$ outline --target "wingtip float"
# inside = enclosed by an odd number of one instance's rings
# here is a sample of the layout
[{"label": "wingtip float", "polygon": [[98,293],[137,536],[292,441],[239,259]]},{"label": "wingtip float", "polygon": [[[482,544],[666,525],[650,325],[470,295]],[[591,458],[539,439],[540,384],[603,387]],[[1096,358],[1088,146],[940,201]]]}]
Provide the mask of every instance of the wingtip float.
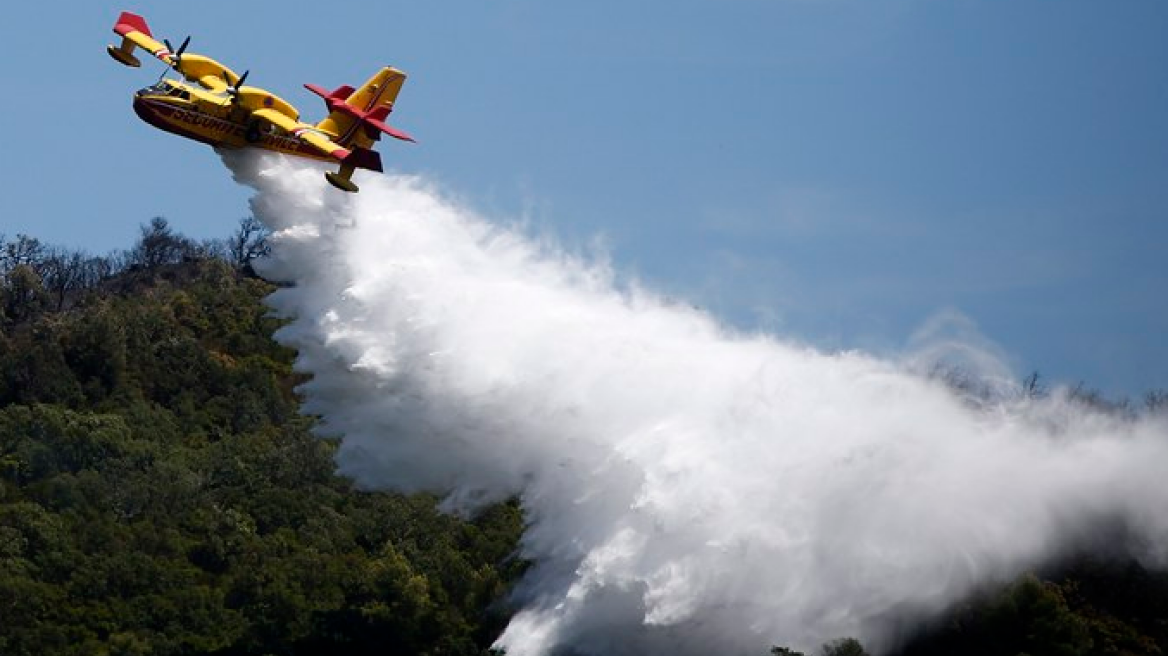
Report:
[{"label": "wingtip float", "polygon": [[331,185],[348,192],[359,191],[351,177],[357,168],[383,172],[380,154],[372,149],[383,133],[411,143],[415,139],[385,122],[407,75],[391,67],[384,67],[359,88],[345,85],[331,91],[307,83],[306,88],[323,99],[330,114],[317,124],[302,123],[297,109],[271,92],[254,86],[243,86],[249,72],[238,74],[209,57],[187,52],[189,37],[175,50],[167,40],[156,41],[145,20],[139,15],[123,11],[112,30],[123,38],[119,46],[107,46],[107,52],[119,63],[133,67],[141,66],[134,49],[141,48],[182,75],[182,80],[166,78],[136,92],[132,106],[140,118],[159,129],[218,147],[255,147],[306,158],[339,163],[339,171],[324,174]]}]

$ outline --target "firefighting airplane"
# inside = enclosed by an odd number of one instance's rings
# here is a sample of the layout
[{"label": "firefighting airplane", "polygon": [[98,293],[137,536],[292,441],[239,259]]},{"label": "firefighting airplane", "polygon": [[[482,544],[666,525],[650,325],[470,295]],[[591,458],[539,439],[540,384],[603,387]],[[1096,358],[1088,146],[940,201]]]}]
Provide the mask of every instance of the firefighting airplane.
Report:
[{"label": "firefighting airplane", "polygon": [[302,157],[340,163],[339,172],[326,172],[325,177],[335,187],[352,193],[359,190],[350,178],[357,168],[383,172],[380,155],[371,148],[383,133],[404,141],[415,141],[409,135],[384,123],[407,76],[401,71],[386,66],[357,90],[347,84],[330,92],[309,83],[304,87],[323,98],[330,114],[316,125],[299,122],[299,112],[289,103],[264,89],[243,85],[249,72],[239,75],[213,59],[186,51],[190,36],[175,50],[167,40],[155,40],[145,20],[139,15],[123,11],[112,30],[123,38],[119,47],[107,46],[107,51],[116,61],[131,67],[141,66],[134,54],[135,47],[142,48],[180,73],[187,82],[163,77],[156,84],[137,91],[132,106],[140,118],[157,128],[218,147],[256,147]]}]

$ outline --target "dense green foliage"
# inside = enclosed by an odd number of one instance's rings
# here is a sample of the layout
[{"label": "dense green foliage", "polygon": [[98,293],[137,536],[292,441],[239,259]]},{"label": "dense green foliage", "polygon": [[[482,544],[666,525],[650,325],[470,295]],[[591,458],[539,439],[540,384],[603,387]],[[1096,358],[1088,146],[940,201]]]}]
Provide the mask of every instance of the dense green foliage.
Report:
[{"label": "dense green foliage", "polygon": [[[482,654],[508,617],[499,602],[524,565],[511,557],[523,524],[515,504],[501,504],[469,522],[438,512],[433,497],[362,492],[334,473],[333,444],[310,435],[311,420],[298,415],[291,353],[270,339],[276,324],[259,301],[273,288],[220,257],[199,257],[179,248],[145,263],[127,255],[128,266],[107,266],[110,273],[56,295],[46,290],[43,261],[8,266],[0,296],[4,308],[0,347],[0,653],[8,656],[54,654]],[[167,230],[157,222],[143,231],[145,237]]]},{"label": "dense green foliage", "polygon": [[[1168,652],[1168,572],[1152,572],[1129,560],[1105,558],[1097,555],[1082,555],[1043,577],[1028,573],[1006,587],[985,591],[943,614],[911,636],[893,652],[894,656],[1157,656]],[[820,656],[865,656],[861,644],[852,639],[842,639],[822,646]],[[805,656],[800,652],[783,647],[773,647],[770,656]]]},{"label": "dense green foliage", "polygon": [[1150,656],[1168,652],[1168,573],[1150,571],[1130,561],[1085,556],[1072,561],[1058,573],[1040,578],[1032,574],[1026,575],[1004,589],[985,593],[950,611],[932,628],[917,636],[899,652],[903,656],[1014,656],[1021,653],[1036,656]]}]

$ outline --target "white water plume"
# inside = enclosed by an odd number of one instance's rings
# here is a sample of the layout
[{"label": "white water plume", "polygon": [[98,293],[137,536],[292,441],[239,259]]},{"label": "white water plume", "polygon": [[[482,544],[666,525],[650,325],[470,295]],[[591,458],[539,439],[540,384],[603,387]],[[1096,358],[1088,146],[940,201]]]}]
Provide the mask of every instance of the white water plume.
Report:
[{"label": "white water plume", "polygon": [[899,622],[938,612],[986,582],[1000,581],[1047,560],[1102,518],[1118,518],[1136,529],[1147,562],[1162,562],[1168,538],[1168,430],[1163,422],[1122,420],[1079,409],[1057,394],[1046,400],[1013,400],[976,408],[906,366],[857,353],[827,354],[770,336],[735,334],[702,312],[614,284],[611,271],[478,217],[415,177],[361,175],[361,194],[347,196],[325,185],[317,168],[252,155],[229,155],[237,179],[255,188],[253,213],[275,231],[263,275],[295,284],[272,295],[270,305],[293,321],[277,337],[299,351],[297,366],[314,377],[303,388],[307,412],[321,415],[323,432],[343,436],[339,468],[369,487],[447,492],[449,508],[464,511],[518,494],[529,522],[521,554],[535,563],[515,596],[521,609],[498,642],[512,656],[554,654],[765,654],[772,643],[810,650],[831,639],[852,635],[877,652],[892,645]]}]

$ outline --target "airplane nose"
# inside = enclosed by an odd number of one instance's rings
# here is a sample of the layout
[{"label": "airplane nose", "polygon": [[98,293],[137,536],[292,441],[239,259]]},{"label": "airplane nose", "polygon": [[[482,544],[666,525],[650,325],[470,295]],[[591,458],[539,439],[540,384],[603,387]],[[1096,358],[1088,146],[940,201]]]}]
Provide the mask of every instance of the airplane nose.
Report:
[{"label": "airplane nose", "polygon": [[140,118],[148,123],[155,124],[154,115],[155,113],[144,98],[142,92],[137,92],[132,102],[133,109]]}]

